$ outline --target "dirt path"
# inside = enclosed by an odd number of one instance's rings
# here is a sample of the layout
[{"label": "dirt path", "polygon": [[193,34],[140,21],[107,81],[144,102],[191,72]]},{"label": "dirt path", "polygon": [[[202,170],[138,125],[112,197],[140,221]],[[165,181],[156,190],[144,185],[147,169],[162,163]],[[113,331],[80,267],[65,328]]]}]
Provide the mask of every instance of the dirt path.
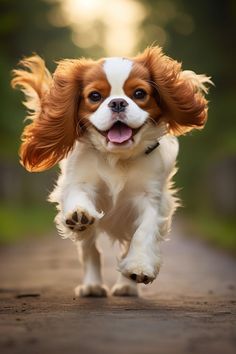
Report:
[{"label": "dirt path", "polygon": [[[143,286],[143,297],[139,299],[130,298],[78,299],[73,298],[73,287],[77,284],[81,274],[78,267],[75,250],[71,242],[62,240],[54,235],[49,236],[40,240],[27,242],[0,250],[0,281],[1,320],[0,325],[0,350],[2,354],[8,353],[37,354],[59,353],[144,354],[154,353],[167,354],[193,353],[200,354],[227,354],[236,352],[235,310],[236,306],[236,261],[195,240],[184,238],[175,226],[172,241],[163,243],[164,263],[159,278],[150,286]],[[104,273],[107,285],[111,286],[115,279],[115,255],[109,251],[109,243],[103,241],[106,252]]]}]

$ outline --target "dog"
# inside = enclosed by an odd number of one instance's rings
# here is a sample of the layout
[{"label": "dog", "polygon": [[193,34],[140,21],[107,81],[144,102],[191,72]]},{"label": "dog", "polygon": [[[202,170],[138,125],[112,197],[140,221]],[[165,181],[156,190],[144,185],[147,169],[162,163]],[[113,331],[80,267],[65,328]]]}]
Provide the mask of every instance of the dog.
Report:
[{"label": "dog", "polygon": [[13,87],[19,87],[26,96],[25,106],[29,109],[28,117],[32,121],[24,128],[20,153],[21,164],[29,171],[43,171],[59,163],[61,172],[56,185],[49,198],[50,201],[57,204],[58,213],[55,220],[60,235],[64,238],[70,238],[77,246],[83,263],[84,275],[83,283],[75,288],[76,296],[107,296],[108,290],[102,281],[100,253],[96,245],[99,234],[104,233],[122,245],[122,252],[118,266],[118,279],[110,292],[115,296],[138,296],[137,283],[151,284],[158,274],[161,266],[160,244],[170,230],[171,220],[178,203],[172,183],[178,151],[177,137],[194,129],[202,129],[207,119],[208,102],[205,97],[208,91],[208,85],[212,83],[211,78],[204,75],[198,75],[192,71],[182,70],[181,64],[165,55],[159,46],[149,47],[143,52],[132,58],[117,57],[105,58],[96,61],[89,59],[60,60],[53,75],[46,68],[43,59],[36,55],[23,59],[20,63],[24,68],[14,70]]}]

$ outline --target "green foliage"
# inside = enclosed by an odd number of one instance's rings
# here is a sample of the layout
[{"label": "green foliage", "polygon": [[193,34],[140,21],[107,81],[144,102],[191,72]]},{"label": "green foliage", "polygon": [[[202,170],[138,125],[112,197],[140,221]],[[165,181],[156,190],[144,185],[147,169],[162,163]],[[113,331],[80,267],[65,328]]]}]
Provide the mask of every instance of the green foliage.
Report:
[{"label": "green foliage", "polygon": [[[144,2],[150,8],[149,15],[143,25],[143,37],[142,48],[155,41],[158,45],[158,35],[165,40],[163,44],[165,52],[172,57],[183,63],[183,69],[189,69],[211,76],[215,86],[210,88],[209,101],[209,119],[203,131],[197,131],[180,138],[180,149],[178,161],[179,170],[175,182],[180,189],[180,194],[183,201],[184,209],[190,219],[194,219],[199,233],[203,234],[208,239],[228,249],[236,249],[236,238],[233,232],[236,226],[230,215],[219,213],[214,205],[207,187],[211,182],[211,168],[230,156],[236,156],[236,144],[235,133],[236,129],[235,108],[235,100],[236,94],[235,79],[236,75],[235,66],[236,48],[233,44],[236,37],[236,29],[235,25],[236,15],[236,8],[235,1],[203,1],[175,0],[161,1],[152,0]],[[164,31],[164,37],[158,26]],[[227,184],[227,180],[223,182]]]},{"label": "green foliage", "polygon": [[[236,147],[235,130],[236,132],[235,107],[236,88],[235,83],[235,67],[236,47],[234,43],[236,36],[236,3],[232,0],[223,2],[219,0],[212,1],[198,0],[139,0],[146,9],[147,16],[141,25],[138,51],[153,43],[162,45],[167,54],[183,63],[183,68],[193,70],[199,73],[205,73],[212,77],[215,87],[211,87],[209,97],[209,119],[205,129],[200,132],[194,132],[180,139],[179,170],[176,179],[185,208],[197,220],[196,225],[201,225],[200,232],[211,237],[222,246],[235,249],[236,241],[231,230],[234,225],[230,216],[220,214],[215,210],[212,218],[212,205],[206,184],[211,166],[230,155],[235,155]],[[58,59],[90,55],[95,57],[102,52],[102,40],[99,48],[82,49],[74,45],[71,39],[71,29],[67,27],[54,27],[49,20],[49,14],[58,4],[54,1],[32,0],[0,0],[0,86],[1,102],[0,125],[0,164],[6,171],[10,162],[15,166],[20,134],[22,130],[25,111],[20,101],[24,98],[20,92],[13,92],[10,86],[11,71],[22,57],[30,55],[35,52],[43,57],[52,72],[55,67],[54,61]],[[20,235],[44,231],[52,222],[52,215],[45,208],[41,209],[38,205],[43,205],[45,193],[36,201],[31,191],[38,185],[46,185],[44,180],[37,176],[32,179],[32,184],[25,194],[25,185],[31,184],[26,176],[22,176],[22,193],[15,199],[10,196],[8,202],[4,187],[0,187],[0,196],[4,196],[0,208],[1,225],[0,232],[3,240],[16,238]],[[95,24],[96,34],[100,36],[104,29],[104,24]],[[19,180],[20,169],[11,168],[9,173],[16,173],[15,178]],[[29,203],[35,203],[28,207],[24,207],[26,195]],[[12,189],[10,183],[7,189]]]},{"label": "green foliage", "polygon": [[19,1],[15,0],[2,0],[0,4],[0,81],[1,103],[0,138],[2,142],[0,151],[2,155],[12,156],[16,155],[18,146],[19,136],[22,130],[22,123],[25,116],[25,111],[21,103],[22,95],[18,92],[13,92],[10,86],[11,75],[11,71],[17,64],[22,57],[32,55],[32,53],[37,53],[47,60],[48,66],[52,71],[55,67],[54,61],[61,58],[70,57],[81,55],[81,51],[72,44],[70,37],[70,30],[67,28],[57,28],[52,26],[48,20],[48,15],[49,11],[53,6],[45,1],[37,0],[32,1],[24,0]]},{"label": "green foliage", "polygon": [[10,243],[29,237],[37,237],[46,233],[53,228],[53,220],[55,213],[52,206],[47,205],[43,205],[43,201],[40,205],[35,205],[11,204],[0,204],[0,244]]},{"label": "green foliage", "polygon": [[207,210],[204,213],[202,212],[186,214],[184,216],[186,221],[185,225],[188,235],[196,235],[201,237],[210,243],[225,250],[229,251],[236,256],[236,247],[235,236],[236,222],[235,218],[229,218],[223,217],[219,218],[217,214],[211,211]]}]

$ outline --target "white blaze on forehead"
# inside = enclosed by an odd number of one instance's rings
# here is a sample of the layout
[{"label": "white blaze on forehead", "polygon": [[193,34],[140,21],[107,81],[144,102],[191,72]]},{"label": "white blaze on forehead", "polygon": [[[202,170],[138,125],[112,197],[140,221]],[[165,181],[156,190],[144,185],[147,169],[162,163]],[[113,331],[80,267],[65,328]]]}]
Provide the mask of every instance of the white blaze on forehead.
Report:
[{"label": "white blaze on forehead", "polygon": [[103,67],[108,81],[111,86],[111,90],[110,95],[124,95],[124,92],[123,87],[125,82],[130,74],[133,63],[129,60],[124,58],[115,57],[113,58],[107,58],[104,63]]}]

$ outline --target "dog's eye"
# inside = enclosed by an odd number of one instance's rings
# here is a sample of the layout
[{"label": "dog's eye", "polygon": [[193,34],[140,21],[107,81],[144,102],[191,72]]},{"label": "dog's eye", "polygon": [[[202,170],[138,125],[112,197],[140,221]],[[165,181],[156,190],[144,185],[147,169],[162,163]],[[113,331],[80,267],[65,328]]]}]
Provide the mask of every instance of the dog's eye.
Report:
[{"label": "dog's eye", "polygon": [[93,102],[98,102],[100,101],[102,97],[100,93],[96,91],[94,91],[90,93],[88,97],[89,97],[89,99]]},{"label": "dog's eye", "polygon": [[146,97],[147,93],[144,89],[136,89],[133,94],[133,97],[136,99],[144,99]]}]

